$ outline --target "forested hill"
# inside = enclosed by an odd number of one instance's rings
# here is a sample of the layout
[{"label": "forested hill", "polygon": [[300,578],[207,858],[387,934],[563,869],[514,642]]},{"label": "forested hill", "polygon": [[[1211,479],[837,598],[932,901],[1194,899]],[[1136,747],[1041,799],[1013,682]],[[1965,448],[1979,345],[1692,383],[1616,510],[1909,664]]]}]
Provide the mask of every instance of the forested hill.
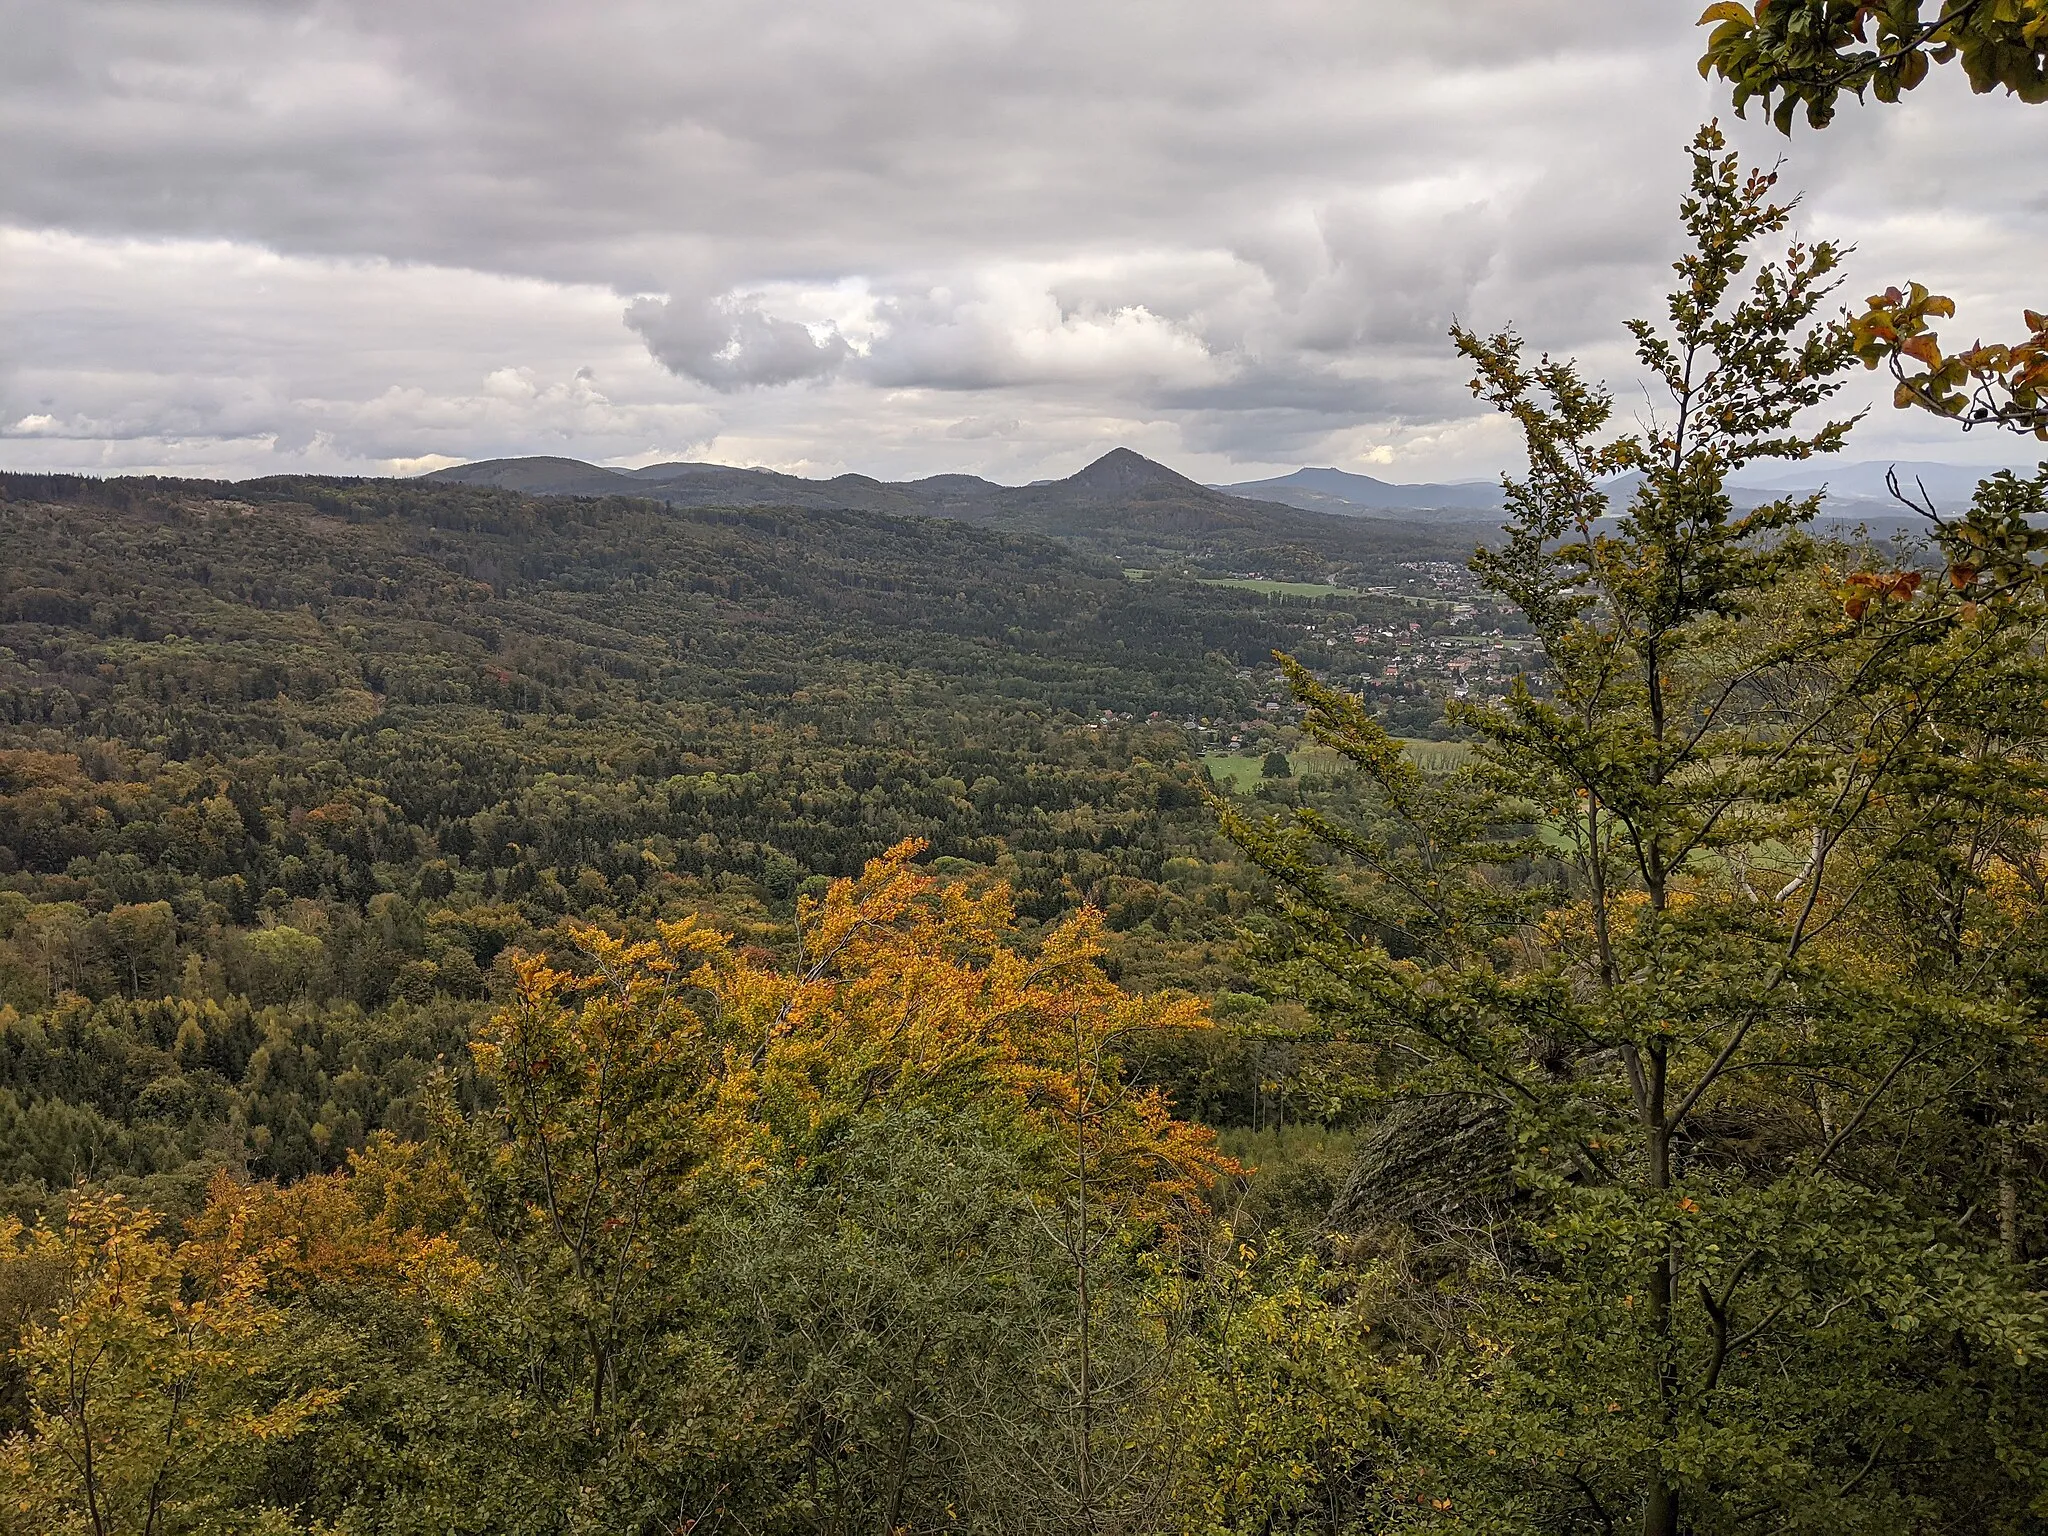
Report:
[{"label": "forested hill", "polygon": [[[326,628],[344,615],[379,626],[352,642],[369,658],[391,643],[398,655],[363,662],[361,683],[385,707],[458,702],[560,710],[622,679],[636,698],[747,708],[822,725],[859,704],[831,686],[875,680],[879,666],[958,703],[982,693],[1052,710],[1220,713],[1238,691],[1215,657],[1263,662],[1277,635],[1259,603],[1169,583],[1138,583],[1049,541],[946,523],[840,510],[663,508],[620,498],[564,502],[474,488],[387,482],[284,480],[225,484],[0,477],[13,552],[4,580],[10,620],[188,646],[230,611],[264,614],[311,610]],[[92,677],[51,678],[97,697]]]},{"label": "forested hill", "polygon": [[279,480],[242,483],[3,476],[0,492],[0,1184],[58,1190],[77,1177],[194,1177],[221,1164],[280,1175],[333,1166],[379,1124],[417,1128],[407,1104],[438,1054],[460,1059],[497,954],[573,916],[626,923],[703,908],[771,943],[797,886],[850,872],[904,836],[1013,882],[1026,921],[1048,921],[1091,900],[1111,915],[1114,967],[1133,985],[1216,985],[1253,878],[1231,883],[1180,719],[1246,713],[1253,667],[1291,637],[1287,606],[1258,593],[1159,578],[1139,582],[1050,541],[952,523],[850,511],[687,509],[622,498],[575,500],[414,481]]},{"label": "forested hill", "polygon": [[[372,773],[407,819],[429,828],[482,811],[508,785],[576,771],[657,778],[793,764],[858,781],[863,753],[902,752],[937,780],[991,754],[1019,753],[1087,716],[1223,715],[1241,708],[1247,689],[1232,667],[1264,662],[1287,634],[1258,596],[1168,581],[1135,582],[1046,541],[864,513],[664,508],[627,500],[545,501],[484,489],[397,482],[104,482],[11,477],[0,481],[8,559],[0,590],[6,657],[0,707],[18,730],[121,746],[175,761],[337,753],[353,772],[403,746]],[[867,809],[781,829],[774,841],[821,872],[842,872],[908,827],[957,838],[944,817]],[[745,868],[756,856],[724,849],[691,862]]]},{"label": "forested hill", "polygon": [[770,506],[816,510],[868,510],[966,521],[1001,530],[1041,534],[1127,566],[1178,567],[1218,575],[1255,571],[1291,579],[1365,581],[1393,558],[1464,559],[1483,527],[1418,511],[1410,520],[1367,520],[1243,497],[1206,487],[1127,449],[1116,449],[1063,480],[1009,488],[968,475],[943,475],[912,482],[885,482],[852,474],[821,482],[768,471],[676,462],[625,472],[560,458],[519,458],[456,466],[422,478],[433,483],[492,486],[540,495],[633,495],[675,506]]}]

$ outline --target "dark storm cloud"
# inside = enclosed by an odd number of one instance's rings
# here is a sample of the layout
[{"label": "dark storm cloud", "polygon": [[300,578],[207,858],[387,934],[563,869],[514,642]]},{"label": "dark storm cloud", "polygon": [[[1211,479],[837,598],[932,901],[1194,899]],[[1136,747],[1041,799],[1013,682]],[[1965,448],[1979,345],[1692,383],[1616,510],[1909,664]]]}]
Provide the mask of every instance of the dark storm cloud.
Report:
[{"label": "dark storm cloud", "polygon": [[[282,0],[0,1],[0,325],[0,431],[10,463],[348,467],[533,450],[624,460],[688,452],[816,470],[1054,472],[1119,439],[1213,474],[1315,459],[1487,473],[1507,442],[1466,396],[1442,335],[1453,313],[1482,326],[1517,320],[1537,343],[1625,371],[1615,322],[1655,305],[1688,131],[1717,101],[1692,73],[1694,6],[1637,0],[1087,3],[1076,0],[645,0]],[[1811,213],[1863,241],[1876,287],[1913,262],[1990,308],[2014,306],[2048,214],[1967,170],[1971,143],[2009,142],[2006,178],[2039,185],[2042,136],[2031,120],[1942,86],[1898,114],[1850,113],[1824,140],[1800,142],[1792,177],[1815,189]],[[1771,155],[1778,141],[1745,128],[1743,143]]]}]

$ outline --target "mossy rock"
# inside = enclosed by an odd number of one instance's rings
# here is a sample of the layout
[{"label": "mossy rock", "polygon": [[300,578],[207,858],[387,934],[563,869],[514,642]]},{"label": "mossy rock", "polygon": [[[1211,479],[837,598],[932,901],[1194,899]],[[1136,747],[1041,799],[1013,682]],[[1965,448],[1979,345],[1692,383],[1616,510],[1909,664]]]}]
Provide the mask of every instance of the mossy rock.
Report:
[{"label": "mossy rock", "polygon": [[1461,1094],[1416,1098],[1397,1105],[1365,1134],[1353,1162],[1351,1172],[1330,1210],[1326,1225],[1334,1233],[1351,1237],[1399,1223],[1432,1238],[1486,1222],[1513,1194],[1513,1146],[1506,1110],[1496,1102]]}]

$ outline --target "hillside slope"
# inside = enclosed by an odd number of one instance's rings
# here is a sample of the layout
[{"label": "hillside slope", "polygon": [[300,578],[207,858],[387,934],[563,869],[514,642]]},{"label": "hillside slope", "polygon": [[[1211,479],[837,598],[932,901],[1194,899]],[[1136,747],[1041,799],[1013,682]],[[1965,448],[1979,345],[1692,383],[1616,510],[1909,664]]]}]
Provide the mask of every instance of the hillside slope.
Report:
[{"label": "hillside slope", "polygon": [[236,483],[0,475],[0,1209],[91,1176],[173,1180],[165,1199],[188,1202],[220,1165],[278,1178],[336,1166],[378,1126],[420,1135],[419,1094],[441,1058],[460,1062],[495,957],[573,917],[630,925],[707,909],[741,932],[782,943],[796,885],[849,872],[905,837],[1010,882],[1026,920],[1051,920],[1090,900],[1110,916],[1113,967],[1133,984],[1214,987],[1229,973],[1229,922],[1250,896],[1225,873],[1187,730],[1145,716],[1247,718],[1275,646],[1298,648],[1317,608],[1168,579],[1137,581],[1047,539],[870,512],[667,508],[639,498],[540,496],[445,483],[295,479]]}]

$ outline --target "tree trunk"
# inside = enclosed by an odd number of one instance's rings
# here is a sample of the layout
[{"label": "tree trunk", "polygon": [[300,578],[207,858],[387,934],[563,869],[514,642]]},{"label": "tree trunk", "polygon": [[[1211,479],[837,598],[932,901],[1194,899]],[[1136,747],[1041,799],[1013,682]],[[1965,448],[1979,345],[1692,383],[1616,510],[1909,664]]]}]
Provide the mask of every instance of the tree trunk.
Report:
[{"label": "tree trunk", "polygon": [[900,1409],[900,1431],[891,1472],[882,1530],[883,1536],[894,1536],[902,1527],[902,1510],[915,1427],[915,1416],[906,1402]]},{"label": "tree trunk", "polygon": [[[1656,1355],[1658,1412],[1660,1434],[1647,1468],[1642,1536],[1678,1536],[1679,1500],[1660,1455],[1674,1428],[1678,1394],[1677,1366],[1672,1343],[1676,1271],[1676,1257],[1667,1239],[1656,1259],[1649,1281],[1647,1304],[1651,1336]],[[1661,1044],[1649,1051],[1650,1073],[1648,1115],[1649,1186],[1654,1192],[1668,1190],[1671,1182],[1670,1130],[1666,1122],[1667,1056]]]},{"label": "tree trunk", "polygon": [[1653,1475],[1644,1507],[1643,1536],[1678,1536],[1678,1501],[1676,1493],[1660,1469]]},{"label": "tree trunk", "polygon": [[2021,1220],[2019,1178],[2019,1140],[2016,1128],[2008,1125],[2000,1139],[1998,1191],[1998,1218],[2001,1249],[2006,1262],[2017,1265],[2024,1262],[2025,1256]]}]

